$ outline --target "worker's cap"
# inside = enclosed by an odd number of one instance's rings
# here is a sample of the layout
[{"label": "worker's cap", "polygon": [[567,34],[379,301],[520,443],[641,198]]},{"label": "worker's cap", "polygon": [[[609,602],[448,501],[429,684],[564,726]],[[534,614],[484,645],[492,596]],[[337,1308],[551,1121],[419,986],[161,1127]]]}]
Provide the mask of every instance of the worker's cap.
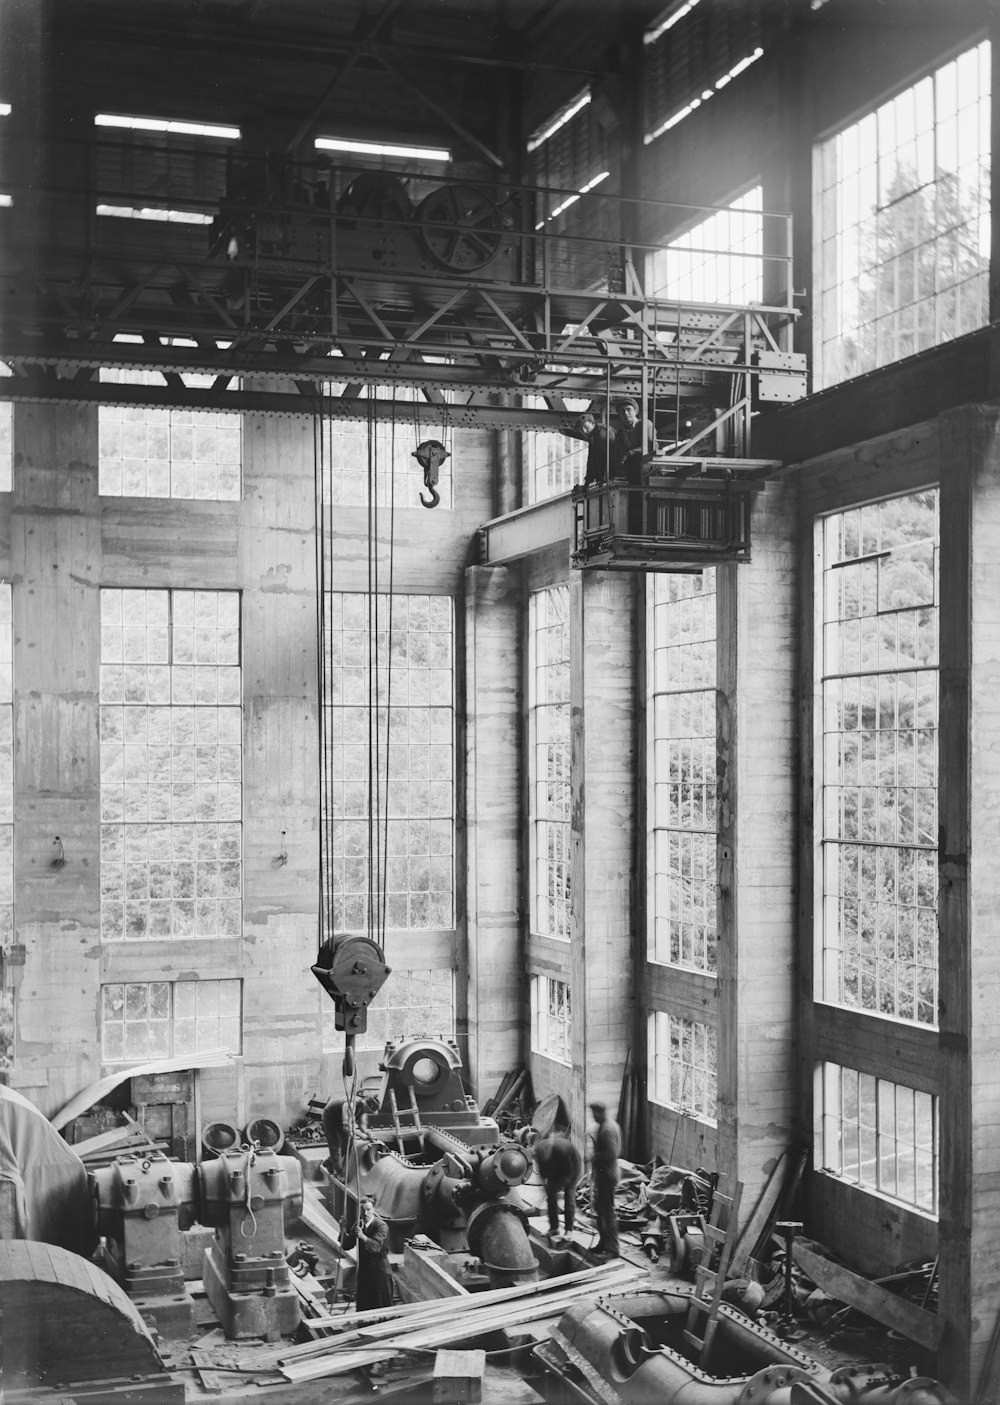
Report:
[{"label": "worker's cap", "polygon": [[618,407],[623,410],[630,406],[638,412],[639,407],[638,402],[634,397],[626,397],[618,400]]},{"label": "worker's cap", "polygon": [[600,1102],[590,1102],[589,1107],[590,1111],[596,1115],[604,1115],[606,1111],[606,1107],[604,1103]]}]

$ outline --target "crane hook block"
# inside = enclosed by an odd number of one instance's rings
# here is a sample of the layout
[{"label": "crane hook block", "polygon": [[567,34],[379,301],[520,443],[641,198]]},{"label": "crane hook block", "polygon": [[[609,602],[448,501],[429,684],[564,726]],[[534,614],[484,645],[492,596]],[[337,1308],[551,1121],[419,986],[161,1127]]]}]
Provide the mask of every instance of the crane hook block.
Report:
[{"label": "crane hook block", "polygon": [[390,968],[386,965],[381,947],[369,937],[349,934],[336,934],[321,944],[312,972],[335,1005],[335,1028],[350,1035],[366,1032],[367,1027],[367,1007],[390,974]]}]

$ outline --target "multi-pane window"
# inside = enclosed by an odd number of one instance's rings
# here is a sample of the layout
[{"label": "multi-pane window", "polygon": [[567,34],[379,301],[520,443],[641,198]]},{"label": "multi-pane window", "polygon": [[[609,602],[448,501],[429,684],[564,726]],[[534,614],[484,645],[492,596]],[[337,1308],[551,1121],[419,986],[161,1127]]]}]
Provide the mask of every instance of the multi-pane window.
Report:
[{"label": "multi-pane window", "polygon": [[572,1064],[571,1039],[571,1005],[569,985],[559,980],[535,974],[530,982],[531,1018],[531,1047],[533,1051],[565,1064]]},{"label": "multi-pane window", "polygon": [[532,593],[529,598],[529,644],[528,677],[530,800],[529,827],[531,859],[531,930],[537,934],[568,939],[570,927],[570,842],[571,836],[569,598],[569,586],[560,585]]},{"label": "multi-pane window", "polygon": [[241,934],[242,732],[239,599],[237,592],[103,589],[101,593],[102,638],[100,696],[101,823],[101,921],[105,940],[198,937],[237,937]]},{"label": "multi-pane window", "polygon": [[[422,1036],[447,1039],[454,1037],[454,978],[451,968],[394,969],[368,1008],[368,1028],[357,1040],[357,1049],[381,1052],[389,1039],[398,1040],[406,1036]],[[344,1035],[335,1029],[335,1006],[324,993],[322,1009],[324,1050],[343,1049]]]},{"label": "multi-pane window", "polygon": [[[419,443],[432,439],[444,444],[450,455],[440,464],[436,490],[440,498],[439,508],[452,508],[452,435],[443,430],[440,413],[427,404],[420,405],[421,393],[408,387],[367,387],[365,394],[373,399],[412,403],[412,412],[398,419],[373,419],[370,423],[340,419],[323,421],[319,451],[326,468],[328,501],[333,505],[368,506],[370,481],[374,477],[377,505],[416,509],[421,494],[427,499],[423,468],[413,454]],[[339,394],[345,387],[337,385],[328,388]]]},{"label": "multi-pane window", "polygon": [[[13,650],[12,612],[12,592],[9,582],[0,585],[0,956],[8,950],[14,939],[13,902],[13,699],[12,660]],[[0,958],[0,1069],[12,1067],[14,1054],[14,994],[6,983],[5,962]]]},{"label": "multi-pane window", "polygon": [[652,961],[714,973],[716,969],[716,606],[714,569],[698,574],[653,574],[648,577],[648,657],[651,662],[647,686],[651,808],[649,820],[649,909],[653,916],[648,955]]},{"label": "multi-pane window", "polygon": [[819,1069],[817,1136],[815,1151],[817,1166],[850,1182],[933,1214],[937,1212],[937,1175],[938,1169],[937,1100],[933,1095],[828,1062]]},{"label": "multi-pane window", "polygon": [[717,1083],[717,1041],[715,1029],[710,1025],[656,1010],[648,1015],[648,1084],[652,1101],[712,1123],[716,1121]]},{"label": "multi-pane window", "polygon": [[[527,431],[522,436],[522,446],[526,505],[540,502],[567,491],[582,482],[585,475],[588,445],[584,442],[555,431]],[[541,397],[527,396],[524,404],[531,408],[545,408],[545,402]],[[568,408],[580,413],[587,408],[589,401],[567,401]]]},{"label": "multi-pane window", "polygon": [[[235,412],[103,405],[99,407],[99,493],[112,496],[238,501],[242,491],[242,416]],[[135,384],[162,384],[159,372],[102,369],[101,381]],[[213,377],[196,373],[184,373],[188,385],[211,385]]]},{"label": "multi-pane window", "polygon": [[102,1059],[105,1063],[130,1062],[223,1050],[236,1054],[241,1052],[241,981],[237,979],[164,981],[103,985],[101,993],[101,1025]]},{"label": "multi-pane window", "polygon": [[334,930],[354,930],[368,926],[371,903],[385,893],[384,925],[397,929],[451,929],[454,924],[454,613],[450,596],[331,593],[327,598],[326,700],[328,709],[323,772],[324,803],[331,818],[328,879]]},{"label": "multi-pane window", "polygon": [[820,862],[822,949],[821,998],[833,1003],[931,1026],[937,1019],[937,834],[938,620],[937,593],[938,493],[931,489],[833,514],[819,523],[822,551],[821,609],[822,707]]},{"label": "multi-pane window", "polygon": [[818,340],[815,374],[818,386],[828,386],[938,344],[985,325],[988,315],[988,276],[990,245],[990,45],[986,41],[958,56],[817,147],[815,165]]},{"label": "multi-pane window", "polygon": [[763,299],[763,233],[762,190],[759,186],[750,190],[724,210],[719,210],[652,255],[650,273],[650,287],[655,298],[687,302],[706,302],[744,306]]}]

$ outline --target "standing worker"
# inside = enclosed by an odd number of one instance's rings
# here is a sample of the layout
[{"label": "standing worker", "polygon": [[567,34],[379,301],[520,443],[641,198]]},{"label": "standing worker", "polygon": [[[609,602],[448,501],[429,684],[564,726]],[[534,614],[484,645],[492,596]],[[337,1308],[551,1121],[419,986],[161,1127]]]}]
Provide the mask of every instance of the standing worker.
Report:
[{"label": "standing worker", "polygon": [[372,1096],[360,1095],[354,1101],[354,1123],[352,1128],[349,1118],[350,1103],[344,1098],[331,1097],[323,1109],[321,1119],[328,1146],[329,1156],[325,1163],[327,1169],[339,1175],[345,1175],[347,1153],[353,1130],[367,1131],[370,1114],[379,1110],[379,1101]]},{"label": "standing worker", "polygon": [[358,1312],[391,1306],[393,1299],[393,1279],[388,1257],[388,1226],[376,1213],[374,1197],[367,1193],[361,1197],[358,1222],[352,1231],[347,1229],[344,1217],[340,1219],[342,1249],[350,1249],[357,1245],[357,1277],[355,1303]]},{"label": "standing worker", "polygon": [[604,1103],[594,1102],[588,1106],[597,1126],[593,1136],[593,1151],[591,1161],[594,1195],[594,1207],[599,1237],[595,1252],[615,1256],[619,1255],[618,1225],[614,1205],[614,1196],[619,1177],[618,1159],[621,1151],[621,1135],[617,1123],[609,1117]]},{"label": "standing worker", "polygon": [[582,1174],[582,1160],[579,1152],[569,1137],[558,1130],[554,1130],[536,1141],[532,1149],[535,1164],[545,1186],[549,1225],[550,1241],[559,1241],[559,1195],[563,1195],[563,1214],[566,1236],[571,1235],[574,1226],[576,1189]]}]

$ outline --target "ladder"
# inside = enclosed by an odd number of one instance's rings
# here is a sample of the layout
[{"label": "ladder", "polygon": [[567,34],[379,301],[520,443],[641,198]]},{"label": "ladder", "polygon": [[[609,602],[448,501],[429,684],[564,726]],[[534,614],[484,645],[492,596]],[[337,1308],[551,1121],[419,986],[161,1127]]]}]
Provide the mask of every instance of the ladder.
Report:
[{"label": "ladder", "polygon": [[703,1261],[695,1270],[695,1290],[689,1307],[684,1340],[699,1352],[699,1363],[703,1369],[707,1366],[718,1321],[718,1313],[729,1265],[738,1235],[738,1213],[743,1187],[742,1182],[737,1182],[732,1197],[715,1190],[709,1221],[704,1225],[705,1253]]},{"label": "ladder", "polygon": [[[407,1137],[415,1137],[418,1151],[423,1151],[424,1131],[413,1087],[408,1084],[409,1106],[401,1110],[398,1106],[395,1089],[389,1088],[389,1100],[393,1126],[400,1154],[405,1156],[404,1142]],[[412,1119],[412,1126],[404,1127],[402,1118]]]}]

